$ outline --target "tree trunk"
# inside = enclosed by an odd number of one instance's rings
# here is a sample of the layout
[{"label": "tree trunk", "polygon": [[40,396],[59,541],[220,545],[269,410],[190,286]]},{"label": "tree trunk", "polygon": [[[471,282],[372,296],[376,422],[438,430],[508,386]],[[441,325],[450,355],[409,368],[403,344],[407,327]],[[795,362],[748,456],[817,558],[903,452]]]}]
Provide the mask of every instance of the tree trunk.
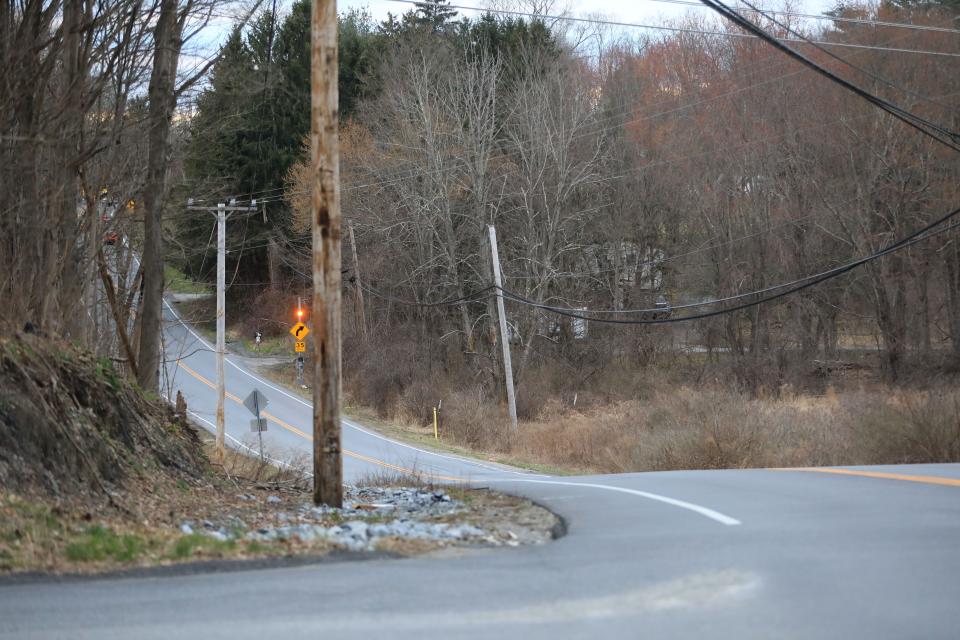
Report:
[{"label": "tree trunk", "polygon": [[917,336],[916,345],[921,355],[926,358],[930,355],[932,350],[930,324],[929,279],[929,266],[925,261],[920,267],[916,282],[917,292],[917,309],[916,318]]},{"label": "tree trunk", "polygon": [[180,50],[182,24],[178,21],[176,0],[162,0],[155,34],[156,49],[149,87],[148,171],[144,193],[145,214],[144,218],[143,283],[143,298],[141,314],[140,339],[138,354],[140,359],[138,381],[141,388],[155,392],[159,389],[160,341],[164,279],[164,261],[161,231],[162,213],[165,202],[170,125],[175,105],[176,68]]},{"label": "tree trunk", "polygon": [[[442,222],[448,262],[448,269],[449,277],[454,281],[456,294],[459,299],[465,297],[465,289],[458,264],[459,260],[459,252],[455,229],[453,225],[452,216],[447,203],[446,210],[442,212],[443,218]],[[472,325],[468,305],[462,303],[458,308],[463,335],[461,344],[464,351],[472,351],[474,343],[472,335]]]},{"label": "tree trunk", "polygon": [[952,246],[946,248],[943,262],[946,282],[946,304],[950,336],[952,347],[953,362],[955,367],[960,367],[960,248],[955,241]]},{"label": "tree trunk", "polygon": [[873,272],[874,280],[873,287],[878,326],[882,336],[886,352],[885,356],[888,375],[892,382],[896,382],[898,378],[902,361],[904,344],[906,335],[904,306],[905,300],[905,284],[903,278],[899,276],[899,270],[894,267],[889,275],[888,279],[895,279],[893,300],[888,294],[883,276],[875,268]]}]

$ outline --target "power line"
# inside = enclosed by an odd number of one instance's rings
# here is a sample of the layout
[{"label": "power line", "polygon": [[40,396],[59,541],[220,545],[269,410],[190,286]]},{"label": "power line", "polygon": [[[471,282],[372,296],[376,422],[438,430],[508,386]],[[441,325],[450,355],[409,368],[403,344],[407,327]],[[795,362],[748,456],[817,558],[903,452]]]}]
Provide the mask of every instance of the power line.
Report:
[{"label": "power line", "polygon": [[[751,10],[768,19],[781,28],[799,38],[811,44],[817,49],[833,59],[863,74],[876,81],[909,95],[938,106],[943,106],[926,97],[906,88],[900,86],[887,79],[876,74],[839,56],[819,45],[810,41],[810,39],[789,26],[769,16],[767,12],[756,7],[748,0],[739,0],[744,4],[748,6]],[[936,127],[942,132],[947,132],[941,127]]]},{"label": "power line", "polygon": [[[577,140],[629,125],[698,107],[765,85],[792,77],[804,71],[801,69],[793,72],[734,89],[719,95],[678,106],[658,113],[646,114],[627,120],[599,127],[588,128],[584,131],[573,136],[570,140]],[[426,167],[405,170],[395,177],[363,183],[358,181],[344,185],[344,192],[377,186],[386,186],[421,176],[444,173],[461,169],[469,163],[465,161],[458,163],[454,162],[445,168],[432,168]],[[290,196],[303,195],[309,191],[293,191],[281,195],[258,199],[258,203],[280,201]],[[679,161],[676,159],[647,164],[632,170],[637,171],[656,166],[663,166]],[[501,147],[506,150],[524,148],[524,141],[517,141]],[[509,153],[505,151],[490,160],[511,159]],[[760,143],[774,138],[764,138],[743,143],[741,146]],[[935,97],[939,99],[955,96],[955,91]],[[817,128],[843,119],[843,118],[819,123]],[[712,152],[706,152],[698,155],[705,155]],[[626,111],[615,115],[623,115]],[[930,101],[929,97],[924,99]]]},{"label": "power line", "polygon": [[[845,19],[833,18],[825,16],[819,16],[820,18],[832,20],[872,23],[883,26],[891,26],[912,27],[921,28],[929,30],[941,30],[943,29],[935,27],[928,27],[924,25],[911,25],[900,23],[893,23],[850,18]],[[235,194],[236,197],[245,196],[253,197],[254,195],[275,193],[283,190],[285,187],[276,187],[269,189]],[[266,203],[279,201],[284,199],[284,193],[272,196],[266,196],[266,198],[258,198],[258,202]],[[656,0],[654,1],[671,2],[701,7],[704,6],[698,2],[690,0]],[[740,88],[732,92],[693,104],[692,106],[724,97],[724,95],[730,95],[759,85],[751,85],[746,87]],[[374,185],[368,184],[361,184],[349,185],[345,185],[345,190],[352,190],[369,187]],[[807,14],[794,14],[793,12],[769,11],[767,13],[783,15],[795,15],[803,17],[811,17]],[[929,99],[903,88],[897,87],[906,92],[938,105],[946,109],[947,107],[931,101]],[[523,12],[510,12],[492,11],[496,13],[522,14],[532,17],[538,17],[537,14],[527,14]],[[426,172],[421,169],[413,169],[409,171],[410,175],[420,175]],[[725,32],[716,32],[721,35],[741,36],[745,34],[733,34]],[[782,78],[789,77],[799,72],[794,72],[781,77]],[[943,30],[953,32],[960,33],[960,30],[944,29]],[[302,192],[292,192],[292,195],[302,195]],[[763,81],[762,84],[776,80],[777,78],[769,80]],[[889,47],[880,47],[887,50],[896,50]],[[391,181],[397,181],[404,178],[398,177]],[[664,114],[656,114],[648,117],[656,117]],[[374,184],[384,184],[384,181],[379,181]],[[805,38],[802,38],[804,42],[812,42]],[[637,121],[633,120],[622,123],[625,124]],[[891,42],[901,39],[902,38],[894,38]],[[641,27],[645,27],[648,25],[635,25]],[[585,21],[590,21],[593,19],[582,19]],[[613,125],[611,128],[622,125]],[[829,45],[838,43],[825,43]],[[753,9],[758,12],[761,10]]]},{"label": "power line", "polygon": [[[680,307],[659,308],[642,310],[646,313],[662,313],[669,309],[714,305],[727,301],[761,294],[789,287],[783,291],[731,307],[682,317],[666,317],[646,319],[630,319],[600,318],[571,309],[540,304],[526,298],[506,289],[500,289],[504,296],[519,303],[564,316],[601,323],[630,325],[635,324],[662,324],[682,322],[724,315],[776,300],[831,279],[838,277],[865,264],[932,237],[960,227],[960,222],[936,229],[939,225],[960,214],[960,208],[957,208],[919,230],[894,243],[874,253],[841,266],[789,283],[785,283],[723,299],[712,300]],[[590,314],[603,313],[599,311]]]},{"label": "power line", "polygon": [[[490,290],[500,290],[506,298],[525,305],[572,318],[611,324],[660,324],[690,321],[731,313],[772,301],[840,276],[858,267],[912,245],[960,227],[960,222],[937,229],[937,227],[960,213],[959,207],[916,232],[869,255],[832,269],[761,289],[732,296],[682,305],[629,310],[591,310],[587,315],[579,310],[537,303],[503,287],[491,285],[467,295],[434,302],[423,302],[397,299],[360,283],[356,283],[366,292],[389,301],[409,306],[426,307],[453,306],[478,301]],[[596,317],[596,314],[661,314],[681,309],[705,307],[765,294],[780,290],[784,291],[729,308],[680,317],[664,317],[648,319],[616,319]]]},{"label": "power line", "polygon": [[[622,27],[647,29],[681,33],[752,39],[760,36],[755,35],[732,32],[675,27],[590,18],[543,14],[512,10],[487,8],[471,6],[449,4],[444,6],[449,8],[487,13],[525,17],[541,20],[552,20]],[[870,45],[865,45],[824,41],[814,41],[815,43],[827,46],[917,54],[950,57],[960,57],[960,53],[943,52],[939,51],[893,48],[881,47]],[[419,5],[423,2],[416,0],[388,0],[392,2],[415,5]],[[805,42],[797,39],[783,39],[788,42]]]},{"label": "power line", "polygon": [[[701,2],[732,22],[811,69],[893,116],[897,119],[955,151],[960,152],[960,147],[950,140],[960,140],[960,136],[897,106],[877,96],[842,78],[801,53],[783,43],[793,39],[777,39],[760,27],[746,19],[719,0],[701,0]],[[928,129],[947,135],[949,139],[944,139]],[[823,44],[817,41],[812,44]],[[813,41],[801,40],[808,43]]]},{"label": "power line", "polygon": [[[834,22],[861,24],[871,26],[881,26],[926,31],[950,33],[960,33],[960,30],[944,27],[938,27],[930,25],[924,25],[858,18],[812,14],[789,11],[765,9],[761,11],[766,14],[779,15]],[[689,6],[699,8],[704,8],[703,4],[695,0],[649,0],[655,2]],[[751,11],[760,11],[752,6]]]},{"label": "power line", "polygon": [[[952,33],[960,33],[960,30],[940,27],[855,18],[834,17],[785,11],[761,10],[749,5],[751,10],[763,14],[782,15],[842,22],[847,22],[877,26],[883,26]],[[592,19],[542,15],[516,11],[489,10],[493,13],[528,16],[534,18],[542,18],[591,22],[602,24],[615,24],[619,26],[628,26],[686,32],[695,32],[713,35],[724,35],[742,38],[743,34],[725,32],[701,31],[660,26],[616,22]],[[283,191],[284,187],[273,188],[235,194],[238,200],[242,196],[251,196]],[[653,1],[697,7],[704,7],[701,3],[690,0],[653,0]],[[790,30],[800,38],[795,40],[817,45],[838,46],[844,46],[848,43],[814,42]],[[914,50],[862,45],[857,47],[893,51],[912,51]],[[283,195],[269,196],[269,200],[257,199],[263,203],[283,200]],[[486,11],[478,7],[453,6],[465,10]],[[412,4],[418,4],[410,0],[392,0]],[[351,188],[363,188],[371,185],[358,185]],[[960,54],[947,54],[943,55],[960,55]],[[294,195],[302,195],[298,192]]]}]

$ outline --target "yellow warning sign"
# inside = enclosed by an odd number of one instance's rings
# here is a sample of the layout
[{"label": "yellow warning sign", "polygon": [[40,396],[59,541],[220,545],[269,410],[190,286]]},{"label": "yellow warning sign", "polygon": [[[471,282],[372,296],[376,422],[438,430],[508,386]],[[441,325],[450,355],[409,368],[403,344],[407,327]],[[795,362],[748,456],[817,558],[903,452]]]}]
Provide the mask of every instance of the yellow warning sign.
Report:
[{"label": "yellow warning sign", "polygon": [[296,341],[295,344],[295,352],[297,353],[301,353],[306,351],[306,345],[305,341]]},{"label": "yellow warning sign", "polygon": [[290,333],[299,341],[305,339],[310,332],[309,328],[302,322],[298,322],[290,329]]}]

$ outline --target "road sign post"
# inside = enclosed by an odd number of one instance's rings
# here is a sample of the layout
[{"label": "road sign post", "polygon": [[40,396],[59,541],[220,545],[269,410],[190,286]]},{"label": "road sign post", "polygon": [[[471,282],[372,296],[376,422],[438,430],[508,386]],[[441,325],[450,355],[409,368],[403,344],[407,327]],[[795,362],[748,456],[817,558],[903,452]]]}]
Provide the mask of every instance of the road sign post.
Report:
[{"label": "road sign post", "polygon": [[250,422],[251,430],[258,433],[259,444],[261,463],[264,459],[262,433],[267,431],[267,423],[266,419],[260,417],[260,412],[268,405],[269,401],[265,395],[256,388],[247,397],[243,403],[248,410],[255,415],[255,419]]},{"label": "road sign post", "polygon": [[[295,362],[295,367],[297,384],[304,388],[303,375],[304,359],[303,355],[306,351],[306,337],[310,334],[310,329],[300,320],[290,329],[291,335],[295,337],[294,351],[297,355]],[[297,314],[298,318],[302,318],[302,310],[298,300],[298,307]]]}]

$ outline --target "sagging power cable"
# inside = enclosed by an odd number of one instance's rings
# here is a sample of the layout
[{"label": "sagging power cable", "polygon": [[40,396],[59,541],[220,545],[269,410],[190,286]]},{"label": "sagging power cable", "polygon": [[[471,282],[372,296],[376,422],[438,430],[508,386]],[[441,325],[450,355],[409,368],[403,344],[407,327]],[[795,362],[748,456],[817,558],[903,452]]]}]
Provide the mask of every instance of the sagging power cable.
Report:
[{"label": "sagging power cable", "polygon": [[633,313],[661,313],[681,308],[709,306],[736,299],[740,299],[786,288],[783,291],[731,307],[687,316],[677,317],[670,316],[645,319],[624,319],[596,317],[597,312],[585,313],[579,310],[537,303],[504,288],[499,289],[504,297],[519,303],[563,316],[595,322],[611,324],[667,324],[708,318],[735,312],[779,299],[837,277],[868,263],[912,245],[960,227],[960,221],[940,228],[945,222],[960,214],[960,208],[957,208],[919,230],[869,255],[821,273],[788,283],[784,283],[756,291],[749,292],[735,296],[676,307],[661,307],[645,310],[634,310]]},{"label": "sagging power cable", "polygon": [[[912,90],[899,85],[888,79],[881,76],[834,53],[784,22],[773,17],[773,12],[759,8],[747,0],[739,0],[745,5],[758,14],[769,20],[787,33],[805,42],[829,57],[846,66],[859,72],[877,82],[933,105],[937,106],[943,109],[948,109],[944,105]],[[952,134],[948,130],[929,121],[933,125],[945,133]]]}]

